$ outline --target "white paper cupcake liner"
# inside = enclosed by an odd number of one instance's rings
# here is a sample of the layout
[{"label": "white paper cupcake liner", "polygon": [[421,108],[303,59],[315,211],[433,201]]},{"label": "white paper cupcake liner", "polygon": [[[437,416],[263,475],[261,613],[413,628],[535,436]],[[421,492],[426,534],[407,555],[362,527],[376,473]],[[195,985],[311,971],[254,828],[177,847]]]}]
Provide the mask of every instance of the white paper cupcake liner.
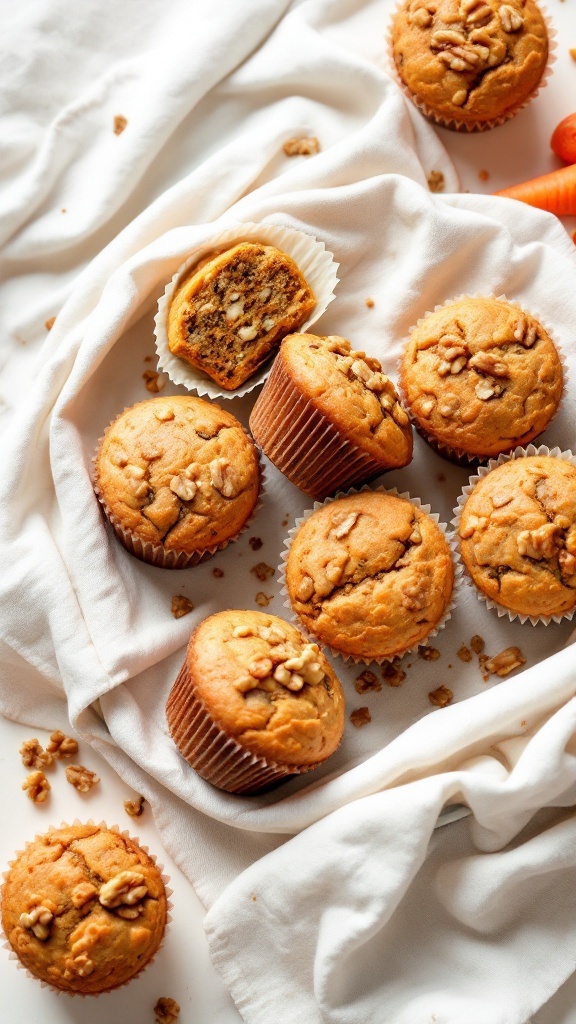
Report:
[{"label": "white paper cupcake liner", "polygon": [[470,294],[460,294],[435,305],[433,309],[425,312],[410,329],[407,337],[402,344],[402,353],[399,360],[397,373],[398,379],[397,387],[402,399],[402,403],[416,431],[428,444],[444,458],[465,468],[477,465],[497,456],[479,456],[452,447],[427,434],[415,416],[409,404],[402,378],[402,362],[405,349],[412,334],[432,313],[467,299],[491,299],[506,303],[523,314],[537,320],[554,344],[561,364],[563,381],[562,392],[556,411],[548,423],[535,439],[549,429],[561,409],[567,393],[569,370],[565,354],[554,330],[539,313],[525,307],[516,300],[510,300],[505,294],[483,293],[477,292]]},{"label": "white paper cupcake liner", "polygon": [[[138,837],[130,834],[127,830],[120,829],[119,825],[109,825],[102,821],[97,823],[90,819],[86,822],[75,819],[71,826],[88,825],[95,825],[100,828],[117,834],[132,841],[146,854],[158,869],[165,889],[166,899],[166,919],[163,935],[158,947],[152,956],[129,978],[125,981],[106,989],[93,993],[76,992],[51,985],[31,972],[22,962],[6,936],[2,944],[3,948],[8,951],[8,959],[15,961],[15,966],[36,983],[61,997],[97,999],[101,995],[129,985],[147,969],[155,960],[165,943],[167,934],[172,918],[171,913],[173,906],[170,898],[174,892],[169,886],[170,877],[164,873],[164,869],[154,854],[150,853],[149,848],[141,843]],[[25,850],[37,839],[53,831],[57,831],[71,827],[69,822],[63,822],[58,826],[51,826],[44,831],[36,834],[33,840],[26,842],[23,849],[16,851],[12,860],[8,861],[8,869],[2,873],[3,882],[7,881],[11,869]],[[3,885],[0,889],[0,909],[3,889]]]},{"label": "white paper cupcake liner", "polygon": [[541,78],[535,87],[522,103],[509,112],[489,121],[478,121],[465,123],[454,117],[450,118],[440,115],[431,108],[421,99],[414,94],[399,75],[393,53],[393,23],[398,12],[404,5],[399,1],[390,18],[387,31],[387,54],[390,75],[405,95],[429,121],[453,131],[468,133],[485,131],[499,126],[514,117],[536,98],[541,90],[545,87],[552,72],[554,63],[556,59],[557,39],[555,28],[547,10],[540,2],[538,5],[547,29],[548,39],[548,54],[547,63]]},{"label": "white paper cupcake liner", "polygon": [[[419,498],[413,497],[407,492],[399,492],[396,488],[374,487],[364,486],[360,488],[353,488],[322,501],[315,502],[313,508],[306,510],[303,515],[295,520],[295,525],[289,530],[281,556],[281,562],[278,568],[280,588],[280,592],[286,599],[283,603],[290,613],[290,619],[301,631],[315,642],[321,644],[329,649],[333,656],[342,658],[345,662],[352,661],[357,664],[385,663],[392,662],[406,654],[415,652],[443,629],[451,617],[462,583],[463,568],[457,550],[455,537],[448,533],[447,524],[441,523],[438,514],[431,512],[431,505],[422,503]],[[294,610],[288,592],[286,578],[286,567],[290,549],[295,537],[303,523],[317,510],[342,498],[364,492],[376,493],[380,492],[396,496],[407,500],[417,508],[430,516],[439,528],[447,542],[451,552],[454,572],[454,583],[450,600],[441,618],[429,632],[415,644],[395,654],[378,658],[363,657],[350,654],[333,647],[324,640],[310,631]]]},{"label": "white paper cupcake liner", "polygon": [[204,396],[229,399],[242,396],[250,392],[268,377],[276,348],[249,379],[237,389],[226,391],[206,374],[172,353],[169,348],[166,327],[167,315],[177,284],[189,269],[210,253],[223,248],[229,248],[242,241],[257,241],[274,246],[292,258],[314,293],[316,304],[312,313],[298,330],[303,333],[321,317],[334,297],[335,288],[338,282],[337,272],[339,265],[321,241],[304,232],[277,224],[248,222],[231,224],[207,241],[195,246],[187,259],[176,271],[158,302],[158,311],[155,317],[156,350],[158,355],[158,369],[168,374],[172,382]]},{"label": "white paper cupcake liner", "polygon": [[517,619],[522,623],[530,621],[533,626],[539,623],[543,623],[547,625],[552,621],[558,623],[564,620],[571,621],[576,611],[576,607],[561,615],[544,615],[532,616],[516,612],[500,604],[481,592],[476,586],[461,557],[459,526],[462,512],[468,498],[477,483],[494,469],[508,461],[529,456],[550,456],[568,462],[576,467],[576,456],[569,450],[561,451],[559,447],[549,449],[545,444],[538,447],[530,443],[526,448],[519,447],[513,452],[501,455],[496,459],[491,459],[487,465],[479,466],[476,474],[469,479],[469,483],[464,487],[454,511],[454,518],[450,521],[454,528],[454,539],[458,556],[461,561],[466,581],[474,590],[479,601],[485,604],[488,608],[496,611],[499,617],[507,616],[511,622]]}]

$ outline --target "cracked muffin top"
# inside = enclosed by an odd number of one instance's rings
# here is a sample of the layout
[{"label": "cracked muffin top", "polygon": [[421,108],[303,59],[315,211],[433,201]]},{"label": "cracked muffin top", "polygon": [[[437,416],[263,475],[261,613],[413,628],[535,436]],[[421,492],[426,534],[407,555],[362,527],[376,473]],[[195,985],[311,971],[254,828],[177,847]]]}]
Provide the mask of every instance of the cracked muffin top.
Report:
[{"label": "cracked muffin top", "polygon": [[250,377],[290,331],[297,329],[308,318],[316,303],[314,295],[292,258],[275,247],[256,242],[243,242],[203,260],[192,268],[179,284],[169,308],[167,320],[168,346],[173,353],[203,371],[226,390],[234,390]]},{"label": "cracked muffin top", "polygon": [[392,381],[383,373],[380,362],[361,351],[353,350],[349,341],[338,336],[320,337],[310,334],[293,334],[284,339],[279,356],[290,377],[305,397],[331,422],[352,441],[388,468],[405,466],[412,458],[412,432],[408,416],[400,404]]},{"label": "cracked muffin top", "polygon": [[290,547],[286,569],[287,588],[293,608],[309,631],[337,651],[366,659],[391,658],[422,642],[442,618],[451,598],[454,576],[451,553],[443,533],[431,517],[406,499],[382,491],[364,492],[337,499],[316,510],[300,527]]},{"label": "cracked muffin top", "polygon": [[462,558],[475,584],[482,593],[511,611],[530,616],[562,615],[576,607],[576,468],[566,461],[549,456],[526,456],[508,461],[492,470],[476,484],[463,507],[459,527]]},{"label": "cracked muffin top", "polygon": [[504,301],[491,298],[465,298],[428,314],[411,333],[402,357],[401,382],[408,405],[420,432],[429,440],[452,449],[458,456],[467,455],[482,459],[497,455],[529,442],[547,427],[559,407],[563,389],[563,370],[555,345],[537,320]]},{"label": "cracked muffin top", "polygon": [[[190,683],[195,695],[201,700],[215,723],[231,738],[254,754],[282,764],[298,766],[314,765],[324,760],[338,747],[344,729],[344,695],[337,677],[317,644],[308,642],[294,626],[277,617],[260,612],[239,610],[218,612],[204,620],[191,636],[186,659]],[[179,710],[169,698],[167,708],[168,721],[172,732],[176,725]]]},{"label": "cracked muffin top", "polygon": [[168,550],[201,551],[235,537],[251,514],[258,497],[260,486],[260,471],[255,447],[238,421],[218,406],[198,398],[165,396],[144,401],[123,412],[107,429],[96,458],[96,483],[108,513],[122,526],[144,541],[149,541]]},{"label": "cracked muffin top", "polygon": [[50,831],[31,842],[11,866],[2,890],[2,924],[9,942],[23,964],[32,974],[56,988],[78,993],[91,994],[106,991],[128,981],[147,964],[157,951],[165,929],[167,909],[166,893],[160,872],[148,854],[129,838],[94,824],[75,825]]},{"label": "cracked muffin top", "polygon": [[546,67],[548,56],[548,36],[545,21],[534,0],[511,0],[503,4],[498,0],[405,0],[394,18],[392,34],[394,60],[398,74],[418,102],[424,102],[434,116],[441,120],[453,120],[462,125],[487,124],[510,115],[527,100],[537,87]]}]

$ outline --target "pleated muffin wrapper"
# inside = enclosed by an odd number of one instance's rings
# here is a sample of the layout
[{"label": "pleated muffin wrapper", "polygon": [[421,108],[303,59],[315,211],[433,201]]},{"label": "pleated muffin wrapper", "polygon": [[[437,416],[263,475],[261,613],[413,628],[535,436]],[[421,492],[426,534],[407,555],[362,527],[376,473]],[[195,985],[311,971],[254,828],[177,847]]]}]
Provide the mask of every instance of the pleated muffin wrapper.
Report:
[{"label": "pleated muffin wrapper", "polygon": [[339,429],[301,393],[286,370],[280,353],[274,362],[270,376],[256,402],[250,417],[250,428],[256,442],[273,464],[294,484],[311,497],[320,500],[352,485],[361,483],[397,467],[377,460],[353,441],[343,436]]},{"label": "pleated muffin wrapper", "polygon": [[[92,825],[117,834],[128,839],[146,853],[159,871],[166,892],[166,920],[163,934],[156,952],[126,981],[95,993],[76,992],[51,985],[31,972],[22,962],[6,936],[2,944],[8,953],[8,959],[15,961],[16,967],[37,983],[60,996],[77,997],[95,999],[102,995],[128,985],[152,964],[165,943],[167,934],[172,918],[171,914],[173,904],[170,898],[174,892],[169,885],[170,878],[164,871],[163,865],[159,863],[155,855],[149,852],[149,848],[141,843],[139,838],[122,829],[117,825],[109,825],[102,821],[97,823],[92,818],[85,822],[76,819],[71,823],[63,822],[58,826],[52,826],[41,832],[36,833],[34,840],[26,842],[23,849],[16,852],[12,860],[8,862],[8,869],[2,873],[3,883],[7,881],[11,870],[25,850],[37,839],[52,832],[76,826]],[[3,884],[0,888],[0,909],[3,893]]]},{"label": "pleated muffin wrapper", "polygon": [[185,760],[200,776],[215,787],[234,794],[250,795],[275,786],[288,777],[309,772],[323,762],[300,766],[293,766],[279,763],[251,753],[226,734],[212,718],[205,704],[197,694],[185,659],[169,696],[167,708],[177,706],[177,712],[168,724],[172,738]]},{"label": "pleated muffin wrapper", "polygon": [[[475,293],[471,295],[462,294],[438,304],[424,314],[409,331],[408,338],[403,342],[402,353],[398,365],[398,388],[405,409],[416,431],[440,456],[464,468],[472,468],[499,456],[477,455],[447,445],[432,435],[427,433],[414,414],[409,403],[402,379],[402,368],[403,354],[412,334],[419,328],[427,317],[439,310],[468,299],[492,299],[499,302],[504,302],[526,316],[537,320],[555,346],[561,364],[563,385],[561,397],[555,412],[546,426],[540,431],[540,435],[548,429],[560,411],[566,395],[569,372],[565,354],[554,330],[539,314],[527,309],[515,300],[511,300],[504,294],[496,295],[492,293]],[[445,381],[450,381],[450,375],[446,375]]]},{"label": "pleated muffin wrapper", "polygon": [[429,121],[451,130],[465,133],[482,132],[500,126],[514,117],[536,98],[539,93],[546,85],[551,75],[556,58],[557,36],[553,23],[547,9],[538,1],[538,6],[546,26],[548,38],[548,53],[547,62],[540,80],[523,102],[506,113],[487,121],[462,122],[456,117],[444,116],[435,111],[424,101],[412,92],[399,74],[393,54],[393,24],[397,14],[404,5],[401,1],[392,13],[387,30],[387,52],[390,75],[405,95]]},{"label": "pleated muffin wrapper", "polygon": [[529,456],[550,456],[569,463],[576,468],[576,456],[569,450],[563,451],[558,447],[551,449],[544,445],[537,447],[530,443],[526,448],[519,447],[512,453],[503,454],[497,459],[492,459],[487,465],[478,467],[477,474],[471,477],[458,498],[458,504],[454,510],[454,518],[450,521],[454,528],[454,538],[467,583],[473,587],[479,601],[485,604],[488,608],[496,611],[499,617],[507,616],[511,622],[517,619],[522,623],[529,621],[533,625],[540,623],[548,624],[553,621],[559,623],[564,620],[571,620],[576,612],[576,606],[571,610],[560,615],[544,615],[532,616],[516,612],[500,604],[481,592],[475,584],[461,557],[459,530],[460,521],[463,509],[476,484],[494,469],[506,462]]},{"label": "pleated muffin wrapper", "polygon": [[[322,502],[315,502],[313,508],[305,511],[302,516],[296,519],[295,524],[288,533],[278,570],[281,593],[286,599],[283,604],[289,611],[292,622],[313,641],[329,649],[333,656],[342,658],[345,662],[352,661],[357,664],[383,664],[393,662],[406,654],[418,652],[418,648],[425,645],[444,628],[451,617],[462,585],[463,569],[454,536],[448,533],[447,524],[440,522],[438,513],[431,513],[431,506],[412,496],[407,492],[399,492],[397,488],[373,487],[364,486],[358,489],[352,488],[345,492],[340,492]],[[291,603],[287,586],[286,571],[288,556],[295,537],[303,524],[319,509],[342,498],[366,492],[376,493],[380,492],[406,499],[419,510],[429,515],[439,528],[449,546],[454,570],[454,579],[451,597],[441,618],[422,639],[416,643],[393,654],[378,658],[357,656],[337,649],[312,632],[298,616]]]},{"label": "pleated muffin wrapper", "polygon": [[[207,560],[217,552],[224,549],[246,531],[263,505],[263,497],[266,492],[265,481],[266,477],[264,464],[258,449],[249,433],[244,430],[246,436],[255,450],[258,463],[260,482],[258,497],[249,516],[239,531],[233,536],[214,546],[197,551],[189,552],[181,550],[166,550],[163,546],[142,540],[135,532],[124,527],[116,516],[110,510],[99,487],[97,469],[97,457],[104,438],[104,433],[98,440],[96,452],[92,459],[94,470],[93,487],[105,517],[123,546],[132,554],[145,563],[167,569],[186,569]],[[110,422],[109,427],[117,420],[118,416]],[[125,407],[124,412],[132,407]]]},{"label": "pleated muffin wrapper", "polygon": [[335,296],[335,289],[338,282],[337,272],[339,265],[323,242],[304,232],[274,223],[235,222],[208,240],[194,247],[186,261],[177,269],[159,301],[155,322],[156,349],[158,357],[158,369],[166,373],[172,382],[185,387],[201,396],[230,399],[243,396],[265,381],[269,374],[276,347],[250,377],[237,389],[225,390],[205,373],[170,351],[167,334],[167,316],[176,289],[182,278],[206,256],[231,247],[243,241],[258,242],[274,246],[292,258],[314,294],[316,303],[311,314],[297,330],[303,333],[321,317]]}]

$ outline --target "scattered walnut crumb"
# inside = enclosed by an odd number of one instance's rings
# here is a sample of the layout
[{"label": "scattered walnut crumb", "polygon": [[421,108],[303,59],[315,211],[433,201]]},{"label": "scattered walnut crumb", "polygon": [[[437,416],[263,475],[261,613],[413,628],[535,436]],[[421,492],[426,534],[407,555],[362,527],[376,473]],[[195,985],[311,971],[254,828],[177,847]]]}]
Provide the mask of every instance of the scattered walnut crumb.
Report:
[{"label": "scattered walnut crumb", "polygon": [[479,655],[479,666],[483,676],[483,681],[488,683],[489,677],[489,673],[485,672],[485,666],[487,661],[489,660],[488,655],[481,653]]},{"label": "scattered walnut crumb", "polygon": [[154,1009],[156,1016],[156,1024],[173,1024],[178,1019],[180,1012],[180,1006],[175,1000],[169,997],[162,997],[158,999]]},{"label": "scattered walnut crumb", "polygon": [[67,781],[77,789],[81,793],[86,793],[95,785],[100,782],[100,778],[95,773],[81,765],[69,765],[65,771]]},{"label": "scattered walnut crumb", "polygon": [[113,128],[114,134],[119,135],[124,131],[128,123],[127,119],[122,115],[116,115],[113,122],[114,126]]},{"label": "scattered walnut crumb", "polygon": [[148,355],[144,357],[144,362],[147,363],[152,362],[154,357],[150,355]]},{"label": "scattered walnut crumb", "polygon": [[369,308],[374,308],[375,303],[373,299],[371,298],[366,298],[365,303],[368,309]]},{"label": "scattered walnut crumb", "polygon": [[63,214],[67,213],[67,209],[65,208],[61,208],[61,213],[63,213]]},{"label": "scattered walnut crumb", "polygon": [[274,568],[263,562],[259,562],[249,570],[262,582],[265,582],[274,575],[275,571]]},{"label": "scattered walnut crumb", "polygon": [[472,661],[472,653],[466,645],[462,644],[458,650],[457,655],[462,662],[468,663]]},{"label": "scattered walnut crumb", "polygon": [[153,370],[146,370],[142,375],[147,390],[152,393],[158,393],[165,387],[167,380],[165,375]]},{"label": "scattered walnut crumb", "polygon": [[249,545],[253,551],[258,551],[263,546],[263,542],[260,537],[249,537]]},{"label": "scattered walnut crumb", "polygon": [[24,741],[19,750],[22,758],[22,762],[25,767],[37,769],[43,769],[50,766],[54,760],[54,755],[42,747],[37,738],[33,738]]},{"label": "scattered walnut crumb", "polygon": [[398,663],[390,662],[385,665],[383,669],[383,677],[385,682],[392,687],[400,687],[406,678],[406,672],[399,667]]},{"label": "scattered walnut crumb", "polygon": [[429,661],[433,661],[437,660],[440,656],[439,650],[431,646],[422,646],[418,648],[418,655],[424,660]]},{"label": "scattered walnut crumb", "polygon": [[476,634],[471,637],[470,645],[473,651],[478,655],[480,655],[484,649],[485,645],[484,639],[479,635]]},{"label": "scattered walnut crumb", "polygon": [[571,55],[572,60],[576,61],[576,48],[570,48],[569,51],[570,57]]},{"label": "scattered walnut crumb", "polygon": [[45,775],[42,771],[37,771],[28,775],[22,784],[22,789],[27,791],[29,799],[36,803],[42,803],[46,801],[51,787],[49,782]]},{"label": "scattered walnut crumb", "polygon": [[441,685],[435,690],[429,693],[429,697],[430,703],[438,707],[445,707],[453,700],[453,692],[448,687]]},{"label": "scattered walnut crumb", "polygon": [[375,674],[369,670],[364,670],[357,678],[354,685],[357,693],[362,694],[371,691],[380,692],[382,688],[382,685]]},{"label": "scattered walnut crumb", "polygon": [[224,575],[224,571],[217,567],[212,570],[212,575],[216,578],[222,578]]},{"label": "scattered walnut crumb", "polygon": [[357,729],[371,722],[371,715],[368,707],[361,707],[351,712],[350,719],[351,722]]},{"label": "scattered walnut crumb", "polygon": [[483,169],[478,172],[478,176],[480,180],[484,182],[488,181],[489,177],[490,176],[488,171]]},{"label": "scattered walnut crumb", "polygon": [[270,602],[272,601],[273,597],[266,595],[261,591],[256,594],[255,598],[255,602],[261,607],[267,607]]},{"label": "scattered walnut crumb", "polygon": [[59,758],[69,757],[78,752],[78,743],[74,738],[66,736],[61,730],[56,730],[50,736],[50,740],[47,746],[47,751]]},{"label": "scattered walnut crumb", "polygon": [[495,674],[502,678],[515,669],[526,663],[526,660],[521,651],[517,646],[511,646],[493,657],[486,660],[484,664],[484,670],[490,674]]},{"label": "scattered walnut crumb", "polygon": [[142,815],[144,807],[145,799],[143,796],[139,795],[136,800],[127,800],[123,802],[124,809],[129,816],[134,817],[138,817]]},{"label": "scattered walnut crumb", "polygon": [[443,173],[433,169],[428,176],[427,181],[429,190],[434,193],[438,193],[443,191],[445,183],[445,179]]},{"label": "scattered walnut crumb", "polygon": [[190,599],[183,595],[174,595],[171,600],[171,614],[177,619],[188,614],[193,610],[194,606]]},{"label": "scattered walnut crumb", "polygon": [[284,528],[285,527],[287,526],[289,521],[289,517],[287,516],[282,520],[281,524]]},{"label": "scattered walnut crumb", "polygon": [[320,149],[319,142],[316,137],[300,137],[298,138],[292,138],[286,141],[283,145],[283,149],[286,155],[290,157],[300,155],[314,155],[318,153]]}]

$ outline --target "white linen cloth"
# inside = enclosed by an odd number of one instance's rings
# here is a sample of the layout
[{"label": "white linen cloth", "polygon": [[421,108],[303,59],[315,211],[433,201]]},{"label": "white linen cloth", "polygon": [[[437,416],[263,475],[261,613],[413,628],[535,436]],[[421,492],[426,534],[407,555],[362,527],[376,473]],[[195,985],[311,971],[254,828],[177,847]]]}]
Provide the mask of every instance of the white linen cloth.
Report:
[{"label": "white linen cloth", "polygon": [[[358,697],[352,684],[361,669],[334,659],[350,708],[369,705],[373,721],[361,731],[348,725],[343,744],[322,771],[250,800],[215,791],[189,769],[169,739],[162,711],[191,630],[203,617],[223,607],[253,607],[257,589],[272,597],[269,611],[286,616],[276,583],[260,584],[249,571],[261,559],[275,567],[288,526],[311,502],[269,466],[265,505],[247,534],[211,561],[181,573],[146,566],[123,551],[102,520],[90,483],[91,456],[104,427],[122,408],[147,397],[141,376],[153,351],[152,320],[156,299],[191,247],[231,220],[270,220],[308,231],[324,241],[340,265],[337,297],[315,328],[320,333],[340,333],[379,359],[393,375],[405,332],[427,309],[461,293],[504,293],[539,315],[561,344],[572,373],[564,408],[543,438],[549,446],[576,447],[574,421],[576,260],[572,244],[554,218],[502,199],[455,194],[457,178],[436,137],[383,72],[386,4],[340,0],[212,2],[83,5],[35,0],[13,14],[0,75],[9,106],[2,137],[0,229],[3,245],[0,313],[6,345],[1,390],[5,411],[0,501],[2,623],[0,705],[4,714],[34,725],[72,723],[152,805],[164,842],[209,908],[206,927],[214,959],[248,1024],[429,1024],[522,1024],[572,974],[576,958],[575,898],[569,872],[576,866],[576,820],[570,810],[576,802],[576,669],[570,623],[533,627],[496,618],[466,589],[446,629],[434,641],[442,656],[436,663],[407,656],[405,685]],[[445,463],[417,439],[414,462],[384,482],[422,497],[447,521],[467,473]],[[475,632],[484,636],[489,654],[516,643],[527,658],[526,670],[496,685],[483,683],[476,663],[462,664],[455,652]],[[318,136],[322,152],[311,159],[286,160],[282,141],[301,134]],[[474,817],[433,832],[443,805],[468,802]],[[427,693],[443,682],[453,687],[456,704],[431,713]],[[174,621],[169,602],[175,592],[192,597],[194,613]],[[430,196],[425,179],[432,169],[444,172],[448,195]],[[225,404],[246,424],[254,396]],[[121,135],[113,134],[113,117],[122,113],[129,122]],[[256,555],[248,544],[249,535],[264,541]],[[47,336],[43,322],[57,313],[57,322]]]}]

